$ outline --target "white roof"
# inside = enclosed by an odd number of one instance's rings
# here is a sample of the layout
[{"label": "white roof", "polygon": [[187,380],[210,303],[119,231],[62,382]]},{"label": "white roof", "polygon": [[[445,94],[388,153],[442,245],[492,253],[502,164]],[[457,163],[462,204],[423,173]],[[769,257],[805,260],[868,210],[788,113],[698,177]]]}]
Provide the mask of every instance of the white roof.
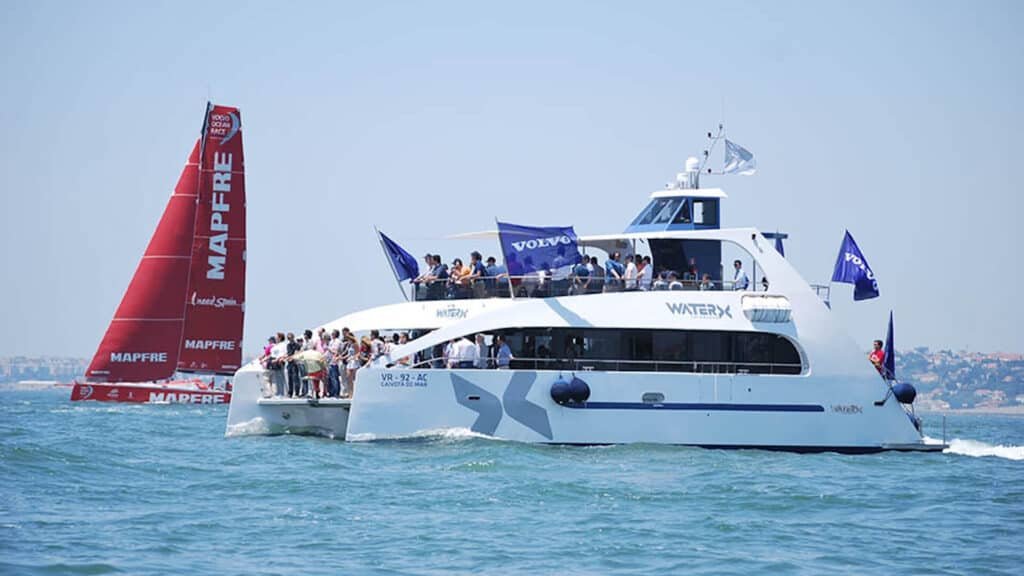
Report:
[{"label": "white roof", "polygon": [[449,235],[444,237],[445,239],[456,240],[492,239],[498,237],[498,230],[483,230],[485,231],[480,231],[461,233]]},{"label": "white roof", "polygon": [[651,194],[650,198],[690,197],[699,198],[726,198],[727,196],[723,190],[718,188],[696,189],[683,189],[671,188],[656,191]]},{"label": "white roof", "polygon": [[760,234],[756,228],[730,228],[728,229],[676,230],[641,232],[623,232],[612,234],[579,236],[578,240],[580,245],[595,245],[611,241],[620,240],[674,239],[710,239],[729,240],[737,236],[749,238],[750,234]]},{"label": "white roof", "polygon": [[511,305],[515,300],[504,298],[489,298],[485,299],[437,300],[404,302],[355,311],[324,325],[328,331],[347,327],[354,332],[364,332],[374,329],[385,330],[434,329],[493,310]]}]

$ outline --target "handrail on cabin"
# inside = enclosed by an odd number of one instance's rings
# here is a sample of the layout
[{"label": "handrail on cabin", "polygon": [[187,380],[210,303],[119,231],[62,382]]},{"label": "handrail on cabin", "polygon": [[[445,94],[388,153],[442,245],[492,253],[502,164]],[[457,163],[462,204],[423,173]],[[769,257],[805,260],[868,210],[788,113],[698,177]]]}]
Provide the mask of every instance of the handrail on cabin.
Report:
[{"label": "handrail on cabin", "polygon": [[[585,279],[573,277],[554,279],[546,275],[532,275],[488,277],[460,282],[453,282],[447,279],[413,283],[412,297],[414,301],[428,301],[497,298],[540,298],[581,295],[615,292],[640,291],[660,292],[665,291],[734,291],[735,281],[710,280],[701,287],[702,282],[688,277],[671,282],[655,280],[647,290],[638,286],[634,279],[629,282],[633,285],[628,287],[625,279],[609,279],[605,277],[589,277]],[[746,292],[767,292],[769,288],[758,282],[750,282]]]},{"label": "handrail on cabin", "polygon": [[[602,371],[622,371],[623,366],[651,367],[651,370],[626,370],[631,371],[666,372],[680,372],[704,374],[781,374],[792,375],[802,373],[805,366],[801,363],[731,362],[701,361],[637,360],[580,358],[568,359],[533,357],[514,357],[511,363],[519,365],[513,369],[561,370],[587,372],[595,370],[595,366],[603,366]],[[387,369],[444,369],[444,359],[440,357],[432,357],[406,366],[399,363],[389,365]],[[495,358],[491,357],[487,359],[487,367],[474,369],[495,369]],[[666,367],[690,367],[690,370],[668,370],[658,369]],[[788,371],[780,372],[783,368],[791,370],[797,368],[797,372]],[[767,368],[768,372],[758,371],[757,368]],[[457,365],[452,369],[458,369]]]}]

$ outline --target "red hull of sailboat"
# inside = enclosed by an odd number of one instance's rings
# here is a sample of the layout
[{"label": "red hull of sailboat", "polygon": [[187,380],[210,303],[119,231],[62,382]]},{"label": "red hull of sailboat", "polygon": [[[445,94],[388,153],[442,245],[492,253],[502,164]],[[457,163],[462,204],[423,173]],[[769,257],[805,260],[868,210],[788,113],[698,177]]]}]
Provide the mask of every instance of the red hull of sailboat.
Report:
[{"label": "red hull of sailboat", "polygon": [[214,405],[231,403],[231,391],[198,388],[192,381],[178,381],[165,384],[139,383],[74,383],[71,398],[72,402],[89,400],[106,402],[147,403],[210,404]]}]

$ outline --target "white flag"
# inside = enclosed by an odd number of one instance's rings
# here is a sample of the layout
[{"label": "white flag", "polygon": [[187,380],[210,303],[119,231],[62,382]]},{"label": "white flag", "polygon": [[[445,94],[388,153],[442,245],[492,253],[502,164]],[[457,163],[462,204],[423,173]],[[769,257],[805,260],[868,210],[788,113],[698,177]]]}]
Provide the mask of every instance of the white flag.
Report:
[{"label": "white flag", "polygon": [[756,172],[756,161],[752,153],[741,146],[725,139],[725,165],[722,171],[723,174],[731,174],[752,175]]}]

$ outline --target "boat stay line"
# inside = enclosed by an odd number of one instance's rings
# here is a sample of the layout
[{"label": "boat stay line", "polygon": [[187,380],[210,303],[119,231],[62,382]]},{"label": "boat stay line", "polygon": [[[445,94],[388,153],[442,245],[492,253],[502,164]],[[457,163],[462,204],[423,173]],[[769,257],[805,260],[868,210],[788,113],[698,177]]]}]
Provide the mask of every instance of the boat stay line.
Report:
[{"label": "boat stay line", "polygon": [[568,403],[563,406],[567,408],[576,409],[622,410],[678,410],[701,411],[734,411],[757,412],[825,412],[824,407],[820,405],[796,404],[748,404],[726,403],[655,403],[633,402],[586,402],[582,403]]},{"label": "boat stay line", "polygon": [[142,257],[145,259],[191,259],[191,256],[169,255],[146,255]]}]

